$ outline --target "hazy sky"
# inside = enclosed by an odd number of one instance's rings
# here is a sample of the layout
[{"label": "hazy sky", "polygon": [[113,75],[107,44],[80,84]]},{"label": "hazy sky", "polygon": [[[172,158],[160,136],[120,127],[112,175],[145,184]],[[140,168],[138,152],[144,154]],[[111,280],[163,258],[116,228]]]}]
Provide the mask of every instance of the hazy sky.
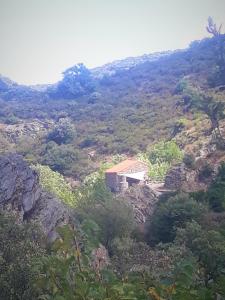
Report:
[{"label": "hazy sky", "polygon": [[186,47],[193,40],[208,36],[205,29],[207,17],[211,15],[217,23],[224,23],[225,32],[225,0],[0,0],[0,73],[20,83],[30,84],[55,82],[59,79],[63,70],[77,63],[82,62],[88,67],[98,66],[111,61],[131,56],[135,56],[153,52]]}]

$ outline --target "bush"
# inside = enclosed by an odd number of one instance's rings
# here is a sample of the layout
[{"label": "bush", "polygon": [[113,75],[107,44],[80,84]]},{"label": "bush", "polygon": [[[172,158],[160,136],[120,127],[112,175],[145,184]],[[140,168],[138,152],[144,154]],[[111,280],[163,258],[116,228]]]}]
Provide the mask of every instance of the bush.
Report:
[{"label": "bush", "polygon": [[14,125],[19,123],[19,120],[15,115],[11,114],[5,118],[5,123],[7,124]]},{"label": "bush", "polygon": [[110,199],[105,199],[105,203],[94,203],[90,206],[85,208],[85,214],[86,218],[91,219],[99,226],[100,230],[100,240],[103,245],[110,251],[111,249],[112,243],[115,238],[129,237],[134,229],[135,225],[133,213],[132,208],[125,204],[122,200],[113,198],[108,198]]},{"label": "bush", "polygon": [[195,158],[193,154],[185,154],[183,158],[183,161],[186,166],[191,169],[195,169]]},{"label": "bush", "polygon": [[195,256],[201,266],[202,270],[202,276],[204,276],[204,281],[206,286],[215,281],[224,272],[225,258],[225,240],[223,235],[219,231],[215,230],[206,229],[204,228],[196,222],[192,221],[187,223],[186,227],[178,230],[177,239],[182,245],[186,245],[192,252]]},{"label": "bush", "polygon": [[194,219],[198,219],[201,215],[201,213],[205,210],[203,205],[198,203],[193,199],[186,194],[180,194],[176,196],[171,198],[170,198],[164,203],[160,203],[156,209],[154,214],[149,221],[150,221],[147,226],[146,236],[147,240],[150,244],[154,245],[160,242],[167,243],[173,241],[176,236],[177,229],[183,227],[187,221]]},{"label": "bush", "polygon": [[49,165],[52,170],[57,171],[64,174],[70,172],[75,164],[77,163],[80,157],[80,153],[71,146],[67,145],[58,145],[54,142],[49,142],[46,146],[46,150],[40,162],[44,165]]},{"label": "bush", "polygon": [[205,164],[201,169],[199,172],[199,180],[204,180],[210,178],[213,172],[213,168],[208,164]]},{"label": "bush", "polygon": [[78,145],[82,148],[86,148],[94,146],[97,142],[96,138],[94,137],[87,137]]},{"label": "bush", "polygon": [[95,87],[93,79],[91,75],[91,72],[82,64],[78,64],[74,66],[70,68],[69,68],[63,72],[63,80],[59,81],[57,85],[53,87],[51,86],[48,90],[50,97],[58,99],[74,99],[81,96],[92,93],[94,91]]},{"label": "bush", "polygon": [[152,179],[153,179],[157,181],[162,181],[165,177],[165,176],[170,168],[171,165],[167,162],[163,162],[159,163],[151,164],[149,165],[149,169],[148,176]]},{"label": "bush", "polygon": [[62,118],[53,130],[48,134],[47,139],[49,141],[53,141],[58,144],[60,145],[63,144],[67,144],[71,142],[74,138],[76,134],[75,126],[70,122],[70,120],[63,118]]}]

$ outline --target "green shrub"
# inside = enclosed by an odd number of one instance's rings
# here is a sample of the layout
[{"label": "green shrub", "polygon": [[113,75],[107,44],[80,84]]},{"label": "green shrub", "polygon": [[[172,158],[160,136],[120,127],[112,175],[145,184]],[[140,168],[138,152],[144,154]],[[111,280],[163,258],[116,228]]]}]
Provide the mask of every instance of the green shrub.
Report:
[{"label": "green shrub", "polygon": [[61,118],[58,123],[52,131],[48,134],[47,139],[49,141],[53,141],[58,144],[60,145],[63,144],[67,144],[71,142],[74,138],[76,134],[75,126],[72,124],[70,120],[65,118]]},{"label": "green shrub", "polygon": [[167,173],[171,166],[168,162],[162,162],[160,163],[151,164],[150,162],[148,176],[152,179],[158,181],[162,181]]},{"label": "green shrub", "polygon": [[159,181],[163,180],[166,174],[172,165],[182,160],[183,154],[183,153],[175,142],[174,141],[162,142],[156,143],[147,153],[143,154],[143,153],[138,155],[139,159],[145,162],[149,165],[149,172],[148,174],[151,179]]},{"label": "green shrub", "polygon": [[52,171],[48,166],[39,165],[39,164],[35,166],[32,167],[39,173],[39,178],[41,186],[46,190],[52,193],[61,199],[65,203],[70,205],[75,206],[77,202],[76,199],[75,195],[71,190],[68,183],[66,183],[66,182],[62,175],[57,172]]},{"label": "green shrub", "polygon": [[127,204],[123,202],[123,200],[113,198],[105,199],[105,203],[94,204],[84,209],[86,218],[91,219],[99,226],[100,230],[100,240],[103,245],[107,247],[110,251],[112,242],[116,238],[129,237],[135,226],[134,218],[132,209]]},{"label": "green shrub", "polygon": [[149,153],[149,159],[152,164],[154,164],[160,162],[166,162],[170,164],[175,161],[177,162],[178,161],[182,160],[183,156],[183,154],[182,152],[176,143],[173,141],[163,142],[163,141],[154,145],[151,149]]},{"label": "green shrub", "polygon": [[210,178],[213,172],[213,168],[208,164],[205,164],[201,169],[199,172],[199,178],[200,180],[204,180]]},{"label": "green shrub", "polygon": [[225,211],[225,163],[223,162],[220,167],[216,178],[209,188],[208,191],[207,195],[210,207],[214,210],[214,211],[219,212]]},{"label": "green shrub", "polygon": [[193,154],[185,154],[183,158],[183,161],[186,166],[191,169],[195,169],[195,158]]},{"label": "green shrub", "polygon": [[186,194],[180,194],[176,196],[171,198],[170,198],[164,203],[160,203],[156,209],[148,224],[147,225],[146,236],[147,240],[150,244],[154,245],[160,242],[166,243],[174,241],[176,234],[177,229],[183,227],[187,221],[194,219],[198,219],[201,215],[201,214],[205,209],[203,205],[197,202]]},{"label": "green shrub", "polygon": [[52,141],[47,144],[46,145],[46,150],[44,154],[41,158],[41,164],[46,165],[47,165],[53,170],[65,174],[71,173],[73,168],[77,164],[78,160],[80,165],[81,163],[81,154],[70,145],[59,145]]},{"label": "green shrub", "polygon": [[214,282],[223,274],[225,262],[225,240],[223,235],[219,231],[205,228],[195,221],[192,221],[187,223],[185,228],[178,229],[177,240],[183,245],[190,249],[198,261],[201,266],[202,270],[202,275],[204,279],[206,286],[208,286]]}]

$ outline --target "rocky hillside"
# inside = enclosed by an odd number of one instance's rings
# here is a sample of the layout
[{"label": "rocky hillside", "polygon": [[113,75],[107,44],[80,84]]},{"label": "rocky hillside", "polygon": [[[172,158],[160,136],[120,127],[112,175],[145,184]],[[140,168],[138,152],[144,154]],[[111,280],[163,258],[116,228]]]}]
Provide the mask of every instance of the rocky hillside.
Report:
[{"label": "rocky hillside", "polygon": [[[220,83],[215,81],[218,61],[218,42],[216,38],[193,42],[186,50],[144,56],[116,62],[90,71],[82,65],[72,67],[65,71],[63,79],[54,85],[39,89],[37,96],[33,96],[21,105],[22,94],[17,90],[18,86],[4,79],[1,95],[0,106],[0,152],[16,151],[32,162],[37,162],[48,165],[53,169],[78,181],[98,168],[100,162],[111,160],[114,155],[124,155],[131,156],[148,151],[151,145],[161,140],[167,140],[174,139],[184,152],[195,152],[198,157],[200,152],[204,150],[204,142],[210,143],[211,135],[206,131],[210,129],[208,118],[203,112],[188,110],[182,95],[179,91],[179,82],[185,79],[224,102],[224,90]],[[220,38],[224,44],[225,36],[221,34]]]}]

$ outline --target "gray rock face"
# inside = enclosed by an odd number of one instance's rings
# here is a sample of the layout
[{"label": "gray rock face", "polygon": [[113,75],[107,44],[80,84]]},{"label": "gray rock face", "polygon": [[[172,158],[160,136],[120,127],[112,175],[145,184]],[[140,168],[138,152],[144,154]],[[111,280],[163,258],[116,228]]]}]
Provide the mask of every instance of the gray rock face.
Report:
[{"label": "gray rock face", "polygon": [[205,161],[201,159],[200,159],[196,162],[196,166],[195,170],[187,168],[183,163],[170,169],[165,178],[165,188],[175,190],[187,192],[194,192],[204,190],[206,190],[213,178],[212,176],[206,180],[201,180],[199,175],[201,171],[203,166],[205,165]]},{"label": "gray rock face", "polygon": [[138,224],[142,224],[146,222],[146,218],[152,215],[154,211],[158,198],[156,194],[149,186],[145,185],[141,186],[136,186],[132,187],[123,194],[123,197],[128,204],[132,206],[134,212],[134,216]]},{"label": "gray rock face", "polygon": [[180,190],[182,186],[186,181],[187,180],[186,176],[186,172],[184,164],[179,164],[181,165],[176,166],[171,169],[170,169],[165,178],[165,187],[168,188],[178,190]]},{"label": "gray rock face", "polygon": [[11,125],[4,125],[4,128],[1,128],[2,131],[9,140],[10,142],[15,143],[21,138],[24,137],[36,138],[38,135],[43,134],[41,135],[46,134],[48,130],[53,128],[54,126],[53,122],[49,121],[44,121],[36,120],[36,119],[31,122],[27,122]]},{"label": "gray rock face", "polygon": [[70,218],[70,214],[68,208],[57,198],[43,191],[39,184],[38,174],[28,166],[28,164],[23,160],[22,156],[15,154],[10,154],[6,156],[0,156],[0,208],[10,210],[16,211],[20,219],[24,221],[35,221],[40,224],[44,232],[50,239],[54,239],[56,235],[55,229],[56,227],[69,222]]},{"label": "gray rock face", "polygon": [[0,156],[0,204],[5,205],[10,204],[14,209],[14,207],[21,211],[25,213],[30,211],[40,197],[41,190],[38,184],[38,177],[36,173],[28,167],[21,157],[14,154],[6,156]]}]

